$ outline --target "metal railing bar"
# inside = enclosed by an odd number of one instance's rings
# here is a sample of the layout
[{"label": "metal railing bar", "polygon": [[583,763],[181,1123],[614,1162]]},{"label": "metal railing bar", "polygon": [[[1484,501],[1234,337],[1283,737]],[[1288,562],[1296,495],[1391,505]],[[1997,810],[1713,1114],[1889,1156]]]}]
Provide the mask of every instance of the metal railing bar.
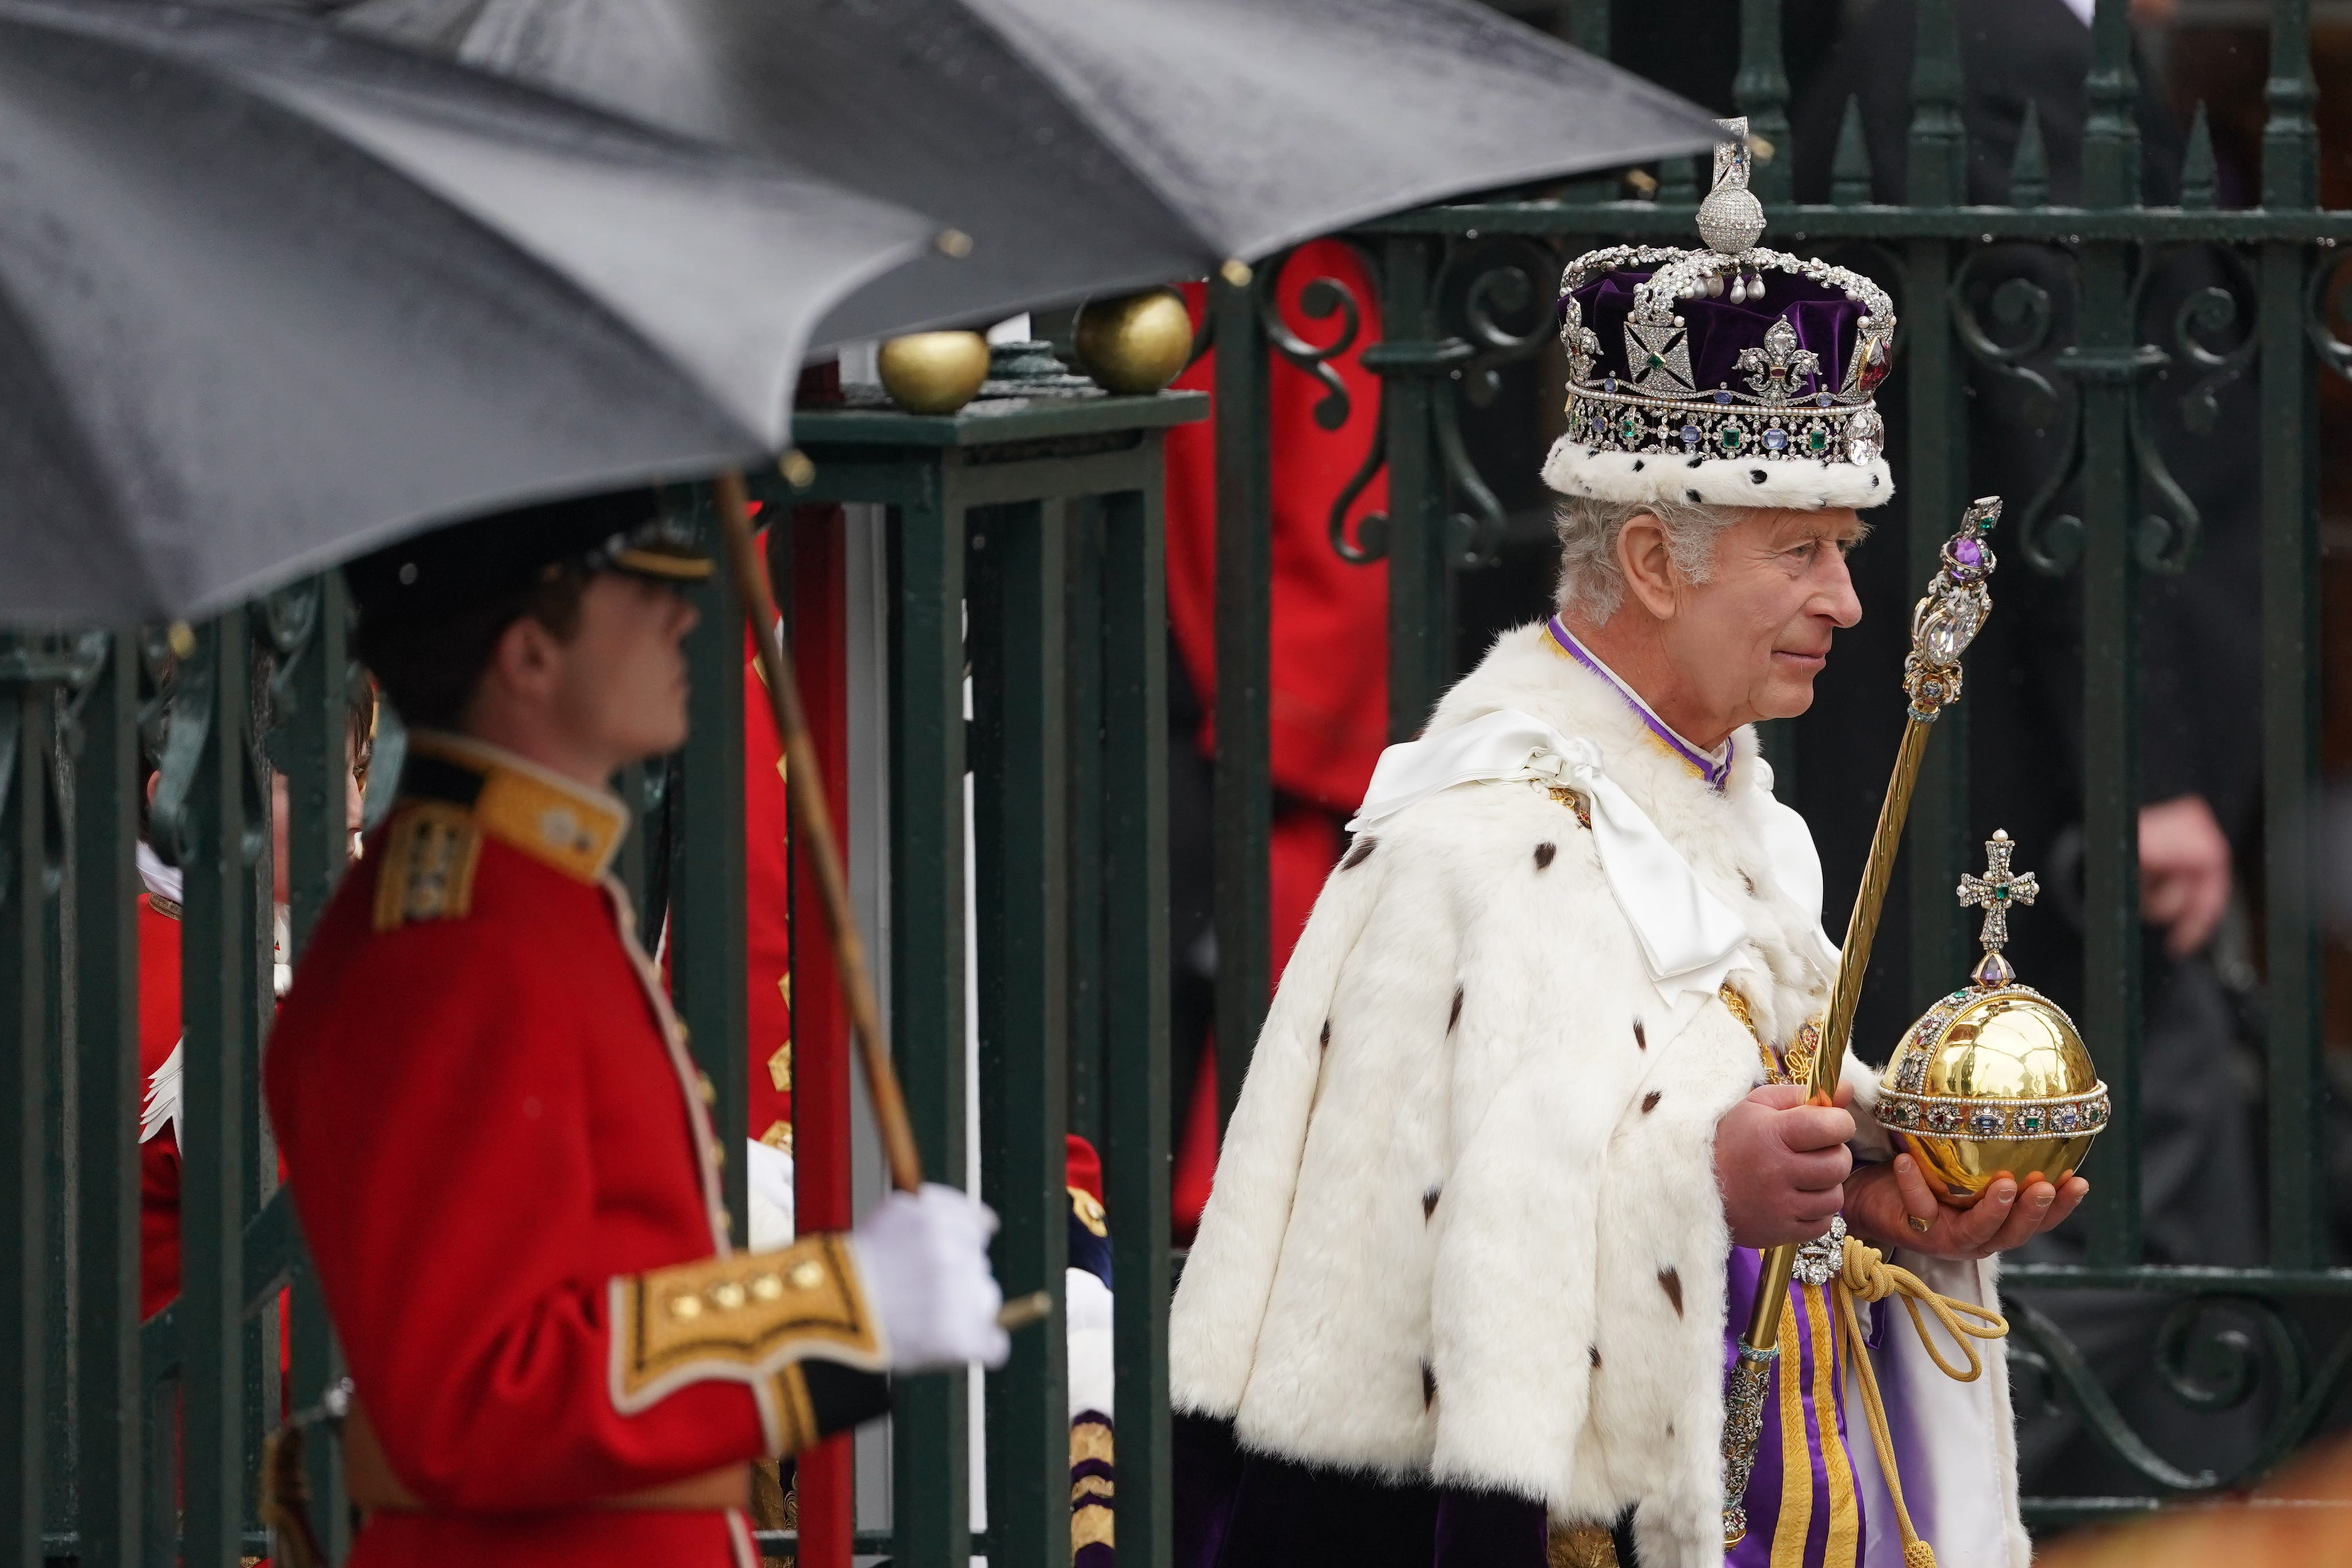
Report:
[{"label": "metal railing bar", "polygon": [[1209,308],[1217,321],[1215,378],[1216,456],[1214,870],[1213,926],[1216,952],[1214,1020],[1220,1131],[1230,1118],[1268,1004],[1270,990],[1269,849],[1272,804],[1269,754],[1272,518],[1268,345],[1258,293],[1275,283],[1270,264],[1239,284],[1220,278],[1209,283]]},{"label": "metal railing bar", "polygon": [[1155,460],[1141,490],[1111,495],[1105,501],[1103,706],[1107,720],[1102,772],[1106,934],[1102,959],[1110,1005],[1105,1026],[1107,1142],[1104,1171],[1113,1254],[1114,1364],[1118,1409],[1115,1527],[1131,1568],[1170,1568],[1174,1512],[1168,1368],[1168,1314],[1172,1285],[1163,1218],[1170,1213],[1170,1029],[1167,651],[1161,475]]},{"label": "metal railing bar", "polygon": [[[919,502],[887,511],[890,577],[889,744],[892,1035],[910,1121],[931,1179],[960,1186],[966,1181],[966,724],[964,719],[965,519],[961,500],[950,502],[927,468]],[[972,1551],[967,1444],[970,1378],[954,1372],[900,1382],[893,1418],[894,1535],[889,1548],[906,1568],[965,1568]],[[820,480],[846,468],[822,449],[816,454]]]},{"label": "metal railing bar", "polygon": [[82,1542],[76,1552],[87,1568],[131,1568],[140,1561],[141,1488],[140,1186],[136,1133],[142,1087],[138,1044],[135,841],[138,828],[137,652],[128,635],[112,637],[79,716],[71,774],[74,791],[72,858],[79,1115],[79,1359],[73,1388],[79,1426],[74,1465]]},{"label": "metal railing bar", "polygon": [[1069,1420],[1063,1310],[1067,1251],[1066,1147],[1066,874],[1065,626],[1065,501],[997,507],[971,521],[975,857],[979,945],[979,1055],[983,1195],[1002,1218],[992,1251],[998,1277],[1013,1295],[1043,1289],[1056,1307],[1048,1327],[1014,1334],[1010,1361],[987,1377],[988,1520],[1013,1562],[1044,1562],[1069,1532]]},{"label": "metal railing bar", "polygon": [[[2352,210],[2260,207],[2209,211],[2168,207],[2092,208],[1927,204],[1913,205],[1790,204],[1772,213],[1771,242],[1785,248],[1816,239],[1870,238],[2022,239],[2050,241],[2144,240],[2156,246],[2191,242],[2252,243],[2270,240],[2326,246],[2352,242]],[[1357,237],[1521,234],[1576,238],[1615,237],[1686,243],[1695,225],[1696,205],[1628,200],[1582,205],[1554,202],[1489,203],[1433,207],[1360,224],[1349,233]]]},{"label": "metal railing bar", "polygon": [[2210,1293],[2260,1297],[2352,1296],[2352,1268],[2235,1268],[2200,1266],[2120,1266],[2014,1264],[2004,1268],[2000,1279],[2004,1289],[2126,1289],[2188,1294]]}]

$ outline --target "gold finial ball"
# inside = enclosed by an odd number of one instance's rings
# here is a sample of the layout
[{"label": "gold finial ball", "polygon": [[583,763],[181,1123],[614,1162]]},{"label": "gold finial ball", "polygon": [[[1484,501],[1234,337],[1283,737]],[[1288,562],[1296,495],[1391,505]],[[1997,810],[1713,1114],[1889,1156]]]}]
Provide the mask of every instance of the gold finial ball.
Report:
[{"label": "gold finial ball", "polygon": [[1982,980],[2006,980],[2007,965],[1979,969],[1980,983],[1943,998],[1907,1031],[1883,1077],[1876,1117],[1915,1159],[1938,1196],[1958,1206],[1969,1206],[2002,1173],[2022,1184],[2038,1176],[2056,1184],[2076,1171],[2110,1115],[2109,1098],[2073,1022],[2060,1007],[2027,985]]},{"label": "gold finial ball", "polygon": [[878,352],[878,369],[882,384],[895,404],[908,413],[922,415],[951,415],[972,399],[987,378],[990,366],[989,345],[980,333],[958,331],[913,333],[887,340]]},{"label": "gold finial ball", "polygon": [[1181,296],[1172,288],[1160,287],[1129,295],[1087,302],[1079,311],[1075,331],[1075,353],[1080,367],[1102,388],[1115,394],[1139,395],[1160,392],[1181,374],[1191,357],[1194,329]]}]

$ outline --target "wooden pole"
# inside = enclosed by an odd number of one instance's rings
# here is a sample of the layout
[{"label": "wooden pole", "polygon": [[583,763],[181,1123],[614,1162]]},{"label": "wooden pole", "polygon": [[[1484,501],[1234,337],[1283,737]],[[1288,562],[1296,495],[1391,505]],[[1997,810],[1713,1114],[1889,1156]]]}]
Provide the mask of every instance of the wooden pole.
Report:
[{"label": "wooden pole", "polygon": [[923,1184],[920,1157],[894,1068],[866,956],[793,665],[780,639],[772,595],[755,554],[742,478],[731,472],[719,475],[715,483],[719,521],[740,606],[751,634],[754,654],[786,758],[786,783],[793,826],[817,875],[831,944],[895,1187],[911,1194]]}]

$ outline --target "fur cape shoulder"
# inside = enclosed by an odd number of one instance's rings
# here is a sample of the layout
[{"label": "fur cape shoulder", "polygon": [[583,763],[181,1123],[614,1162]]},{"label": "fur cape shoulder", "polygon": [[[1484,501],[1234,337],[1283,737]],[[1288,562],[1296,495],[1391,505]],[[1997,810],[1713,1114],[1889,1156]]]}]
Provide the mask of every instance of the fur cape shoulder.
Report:
[{"label": "fur cape shoulder", "polygon": [[[1358,837],[1321,891],[1260,1035],[1172,1311],[1171,1389],[1178,1410],[1231,1420],[1244,1447],[1389,1479],[1498,1489],[1546,1501],[1556,1519],[1608,1520],[1636,1502],[1645,1562],[1706,1563],[1719,1561],[1721,1387],[1727,1237],[1712,1168],[1715,1121],[1762,1079],[1758,1040],[1719,1000],[1704,1003],[1667,1038],[1638,942],[1616,904],[1574,804],[1535,784],[1463,784],[1415,803]],[[1507,633],[1437,707],[1431,731],[1503,710],[1520,710],[1600,747],[1604,765],[1748,933],[1730,978],[1764,1037],[1780,1044],[1823,1007],[1834,957],[1819,919],[1775,885],[1761,813],[1779,810],[1752,731],[1740,731],[1720,794],[1653,736],[1617,689],[1560,652],[1539,624]]]}]

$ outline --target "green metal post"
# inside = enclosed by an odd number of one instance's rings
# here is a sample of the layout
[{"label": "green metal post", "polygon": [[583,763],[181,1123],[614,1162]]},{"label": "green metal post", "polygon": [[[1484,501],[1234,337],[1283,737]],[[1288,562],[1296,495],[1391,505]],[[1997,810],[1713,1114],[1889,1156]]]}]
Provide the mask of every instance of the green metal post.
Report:
[{"label": "green metal post", "polygon": [[[2318,1268],[2327,1260],[2327,1096],[2324,1070],[2320,817],[2320,563],[2315,500],[2318,436],[2313,369],[2303,338],[2306,257],[2300,246],[2273,241],[2260,251],[2261,395],[2263,437],[2262,567],[2263,661],[2263,669],[2270,1231],[2273,1263],[2282,1268]],[[2306,0],[2274,0],[2263,151],[2264,205],[2273,211],[2311,207],[2316,201],[2316,151]]]},{"label": "green metal post", "polygon": [[1082,500],[1073,507],[1067,561],[1066,622],[1068,865],[1070,1130],[1100,1148],[1104,1139],[1105,923],[1105,747],[1106,526],[1100,504]]},{"label": "green metal post", "polygon": [[47,1402],[46,1331],[50,1279],[47,1215],[60,1195],[48,1193],[47,943],[44,939],[48,689],[29,683],[0,689],[0,786],[7,792],[0,811],[0,1084],[5,1084],[6,1110],[0,1112],[0,1169],[15,1190],[13,1202],[0,1209],[0,1439],[11,1455],[0,1476],[0,1561],[32,1568],[42,1560],[43,1480]]},{"label": "green metal post", "polygon": [[[700,616],[688,638],[690,742],[675,785],[682,793],[669,818],[677,825],[669,909],[673,937],[673,984],[679,1016],[688,1031],[688,1049],[712,1086],[711,1117],[723,1160],[720,1175],[736,1240],[748,1238],[747,1133],[749,1089],[746,906],[744,786],[744,622],[723,550],[712,552],[718,566],[710,578],[689,592]],[[651,946],[659,933],[646,931],[643,939]]]},{"label": "green metal post", "polygon": [[[1953,242],[1926,238],[1906,247],[1905,325],[1907,330],[1908,449],[1904,488],[1908,514],[1906,584],[1927,582],[1938,569],[1940,550],[1967,500],[1967,446],[1951,435],[1966,419],[1965,392],[1950,322],[1949,284]],[[1970,927],[1952,893],[1970,854],[1968,789],[1968,707],[1962,704],[1945,710],[1920,772],[1906,831],[1909,917],[1908,987],[1914,1010],[1921,1010],[1964,977],[1970,961]],[[1891,606],[1893,615],[1907,615],[1909,605]]]},{"label": "green metal post", "polygon": [[1781,0],[1741,0],[1741,59],[1733,88],[1735,106],[1749,121],[1750,134],[1770,143],[1772,155],[1753,164],[1750,186],[1768,206],[1787,201],[1790,186],[1793,148],[1786,110],[1789,84],[1783,63]]},{"label": "green metal post", "polygon": [[134,1568],[141,1559],[140,1191],[137,1132],[143,1087],[138,1042],[137,879],[134,867],[141,769],[136,729],[138,658],[134,632],[116,632],[80,710],[73,767],[74,982],[77,988],[79,1361],[73,1395],[79,1406],[79,1441],[75,1456],[79,1568]]},{"label": "green metal post", "polygon": [[[1434,399],[1455,395],[1453,383],[1423,368],[1389,376],[1383,383],[1382,410],[1390,479],[1388,543],[1389,739],[1403,741],[1418,733],[1448,679],[1450,657],[1445,497],[1433,437]],[[1437,247],[1423,239],[1391,240],[1384,248],[1382,312],[1387,353],[1433,348],[1437,327],[1433,286]]]},{"label": "green metal post", "polygon": [[[964,524],[961,508],[947,506],[938,468],[925,464],[920,500],[891,509],[890,797],[891,939],[888,951],[896,1062],[925,1170],[931,1179],[961,1187],[967,1168],[966,1127],[965,909]],[[897,1385],[893,1431],[894,1561],[907,1568],[967,1568],[971,1556],[967,1373],[959,1371],[901,1380]]]},{"label": "green metal post", "polygon": [[[1060,1312],[1067,1251],[1065,1147],[1066,1086],[1066,883],[1064,628],[1066,502],[1027,502],[988,508],[971,522],[973,723],[983,1194],[1002,1221],[992,1249],[996,1273],[1010,1293],[1048,1290]],[[1066,1336],[1051,1329],[1015,1335],[1010,1362],[987,1380],[990,1557],[1026,1564],[1067,1563],[1070,1551]]]},{"label": "green metal post", "polygon": [[1217,539],[1216,574],[1214,845],[1215,1033],[1221,1131],[1232,1114],[1269,999],[1271,940],[1268,858],[1272,800],[1269,763],[1270,690],[1271,488],[1267,340],[1260,313],[1260,293],[1272,280],[1262,275],[1239,287],[1220,279],[1208,285],[1217,331],[1215,377]]},{"label": "green metal post", "polygon": [[[350,725],[353,669],[347,647],[352,613],[341,573],[331,570],[316,580],[317,618],[309,646],[299,651],[292,673],[290,714],[280,750],[289,785],[289,927],[296,961],[349,864],[348,803],[352,762]],[[315,1274],[306,1267],[297,1271],[292,1287],[292,1406],[312,1406],[344,1369]],[[312,1519],[331,1558],[339,1562],[348,1550],[350,1531],[339,1440],[331,1426],[314,1427],[304,1448]]]},{"label": "green metal post", "polygon": [[1960,115],[1962,83],[1955,0],[1919,0],[1916,7],[1916,37],[1912,91],[1914,109],[1908,141],[1907,201],[1914,205],[1951,205],[1966,200],[1966,137]]},{"label": "green metal post", "polygon": [[192,1567],[229,1568],[241,1558],[252,1471],[247,1461],[247,1399],[243,1226],[252,1206],[245,1161],[255,1110],[248,1092],[247,1058],[253,1044],[252,976],[257,973],[255,886],[248,832],[251,648],[246,611],[230,610],[196,630],[196,653],[182,666],[183,695],[192,668],[209,689],[200,704],[208,727],[189,799],[182,865],[184,879],[183,955],[184,1063],[182,1196],[183,1278],[177,1312],[181,1345],[184,1558]]},{"label": "green metal post", "polygon": [[[2137,869],[2137,568],[2130,410],[2142,364],[2131,308],[2131,249],[2126,244],[2103,241],[2083,247],[2078,349],[2061,359],[2078,381],[2083,407],[2084,812],[2085,849],[2084,1029],[2112,1089],[2113,1124],[2128,1150],[2138,1151],[2142,963]],[[2113,208],[2137,204],[2137,130],[2126,0],[2100,0],[2095,20],[2084,156],[2085,205]],[[2140,1253],[2140,1172],[2137,1158],[2104,1160],[2091,1197],[2092,1263],[2136,1264]]]},{"label": "green metal post", "polygon": [[1162,499],[1155,465],[1150,488],[1106,500],[1104,587],[1105,970],[1108,994],[1117,1001],[1107,1013],[1106,1195],[1112,1233],[1118,1431],[1117,1537],[1126,1568],[1170,1568],[1173,1514],[1167,1357],[1171,1273],[1165,1216],[1170,1213],[1170,1035],[1165,594]]}]

